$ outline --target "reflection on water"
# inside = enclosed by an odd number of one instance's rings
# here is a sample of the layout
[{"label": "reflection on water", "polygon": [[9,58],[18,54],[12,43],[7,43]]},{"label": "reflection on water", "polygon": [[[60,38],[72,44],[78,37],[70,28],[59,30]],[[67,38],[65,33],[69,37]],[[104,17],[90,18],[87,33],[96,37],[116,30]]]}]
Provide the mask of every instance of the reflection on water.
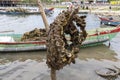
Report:
[{"label": "reflection on water", "polygon": [[[107,67],[113,67],[113,65],[120,67],[120,48],[119,50],[120,42],[120,32],[114,39],[109,42],[111,42],[111,46],[110,48],[106,47],[108,46],[102,45],[95,47],[84,48],[80,50],[80,54],[79,52],[78,57],[76,60],[76,64],[72,64],[65,67],[63,70],[57,71],[57,80],[107,80],[103,78],[97,75],[96,76],[95,70],[100,68]],[[0,53],[0,80],[50,80],[50,70],[47,66],[45,61],[46,59],[46,51],[42,51],[38,52],[14,53]],[[0,27],[1,31],[4,30],[11,30],[11,29],[15,30],[15,33],[23,33],[27,31],[31,30],[37,27],[38,28],[43,28],[43,26],[44,26],[40,15],[20,16],[1,15],[0,16]],[[96,15],[89,14],[87,17],[86,22],[87,20],[87,29],[92,29],[100,26],[100,22]],[[47,17],[50,24],[53,21],[56,16],[60,11],[61,10],[56,9],[54,15],[50,16]],[[120,76],[117,76],[119,77],[115,80],[120,80]],[[108,44],[106,41],[106,45]]]},{"label": "reflection on water", "polygon": [[37,52],[27,52],[13,53],[0,53],[1,57],[0,55],[0,63],[3,64],[7,62],[10,62],[18,60],[20,61],[24,61],[28,59],[36,60],[37,61],[41,61],[46,58],[46,51],[39,51]]}]

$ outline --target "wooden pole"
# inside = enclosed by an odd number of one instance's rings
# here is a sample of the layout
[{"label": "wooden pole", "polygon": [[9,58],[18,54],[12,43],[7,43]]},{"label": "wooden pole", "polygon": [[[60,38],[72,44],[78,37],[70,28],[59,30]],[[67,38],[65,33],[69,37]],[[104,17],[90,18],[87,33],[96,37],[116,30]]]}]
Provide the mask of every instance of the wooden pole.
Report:
[{"label": "wooden pole", "polygon": [[[49,31],[49,26],[45,13],[42,5],[40,0],[36,0],[38,1],[39,10],[41,14],[45,27],[47,32]],[[51,69],[51,80],[56,80],[56,70],[52,68]]]},{"label": "wooden pole", "polygon": [[49,29],[49,25],[47,20],[46,15],[44,11],[43,7],[40,0],[36,0],[38,1],[39,10],[43,20],[47,33]]},{"label": "wooden pole", "polygon": [[56,80],[56,70],[52,68],[51,69],[51,80]]}]

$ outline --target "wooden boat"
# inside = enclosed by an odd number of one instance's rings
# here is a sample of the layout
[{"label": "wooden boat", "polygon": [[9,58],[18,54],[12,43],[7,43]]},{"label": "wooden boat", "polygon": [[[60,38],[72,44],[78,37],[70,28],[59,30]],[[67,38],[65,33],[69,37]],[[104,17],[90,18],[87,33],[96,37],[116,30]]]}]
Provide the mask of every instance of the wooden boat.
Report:
[{"label": "wooden boat", "polygon": [[108,28],[102,28],[98,29],[100,28],[96,29],[96,31],[98,33],[91,34],[92,31],[92,33],[95,32],[95,30],[93,30],[89,31],[89,35],[90,37],[93,36],[91,37],[99,35],[100,37],[104,37],[108,36],[110,40],[115,37],[118,32],[120,32],[120,25],[117,25],[119,26]]},{"label": "wooden boat", "polygon": [[[4,38],[2,38],[3,39],[0,43],[0,52],[23,52],[28,51],[26,52],[31,51],[35,51],[46,50],[46,42],[45,40],[41,41],[33,41],[21,42],[20,39],[22,35],[20,34],[7,34],[6,36],[4,35],[6,34],[2,34],[0,35],[1,36],[4,37]],[[99,45],[103,43],[104,42],[108,41],[108,40],[113,38],[119,31],[120,33],[120,26],[112,28],[106,28],[95,30],[88,31],[88,35],[85,41],[83,42],[81,47],[83,48],[86,47]],[[5,37],[7,37],[7,39],[5,38]],[[8,40],[9,41],[4,41],[7,40]],[[1,37],[0,38],[1,41],[1,38]]]},{"label": "wooden boat", "polygon": [[101,25],[102,24],[110,26],[116,26],[120,24],[120,21],[113,20],[112,18],[105,18],[99,17],[101,21]]},{"label": "wooden boat", "polygon": [[[2,9],[0,10],[0,14],[5,14],[16,15],[20,15],[27,14],[25,15],[34,14],[40,14],[39,10],[37,9],[26,9],[20,8],[17,8],[13,9],[8,9],[10,10],[6,9]],[[54,8],[47,8],[49,9],[44,9],[46,15],[47,14],[52,14],[54,12]]]},{"label": "wooden boat", "polygon": [[[26,52],[37,51],[41,51],[46,50],[46,41],[29,41],[25,42],[0,42],[0,52]],[[105,42],[109,40],[108,38],[103,38],[105,39],[98,39],[92,40],[88,40],[84,42],[83,41],[82,48],[84,48],[85,47],[98,45],[103,44],[101,43]]]}]

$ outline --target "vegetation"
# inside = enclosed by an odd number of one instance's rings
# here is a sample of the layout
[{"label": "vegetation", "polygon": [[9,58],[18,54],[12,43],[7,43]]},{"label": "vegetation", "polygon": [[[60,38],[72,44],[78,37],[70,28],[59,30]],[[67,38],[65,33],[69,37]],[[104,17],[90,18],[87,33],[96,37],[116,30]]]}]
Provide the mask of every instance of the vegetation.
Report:
[{"label": "vegetation", "polygon": [[23,2],[28,3],[36,3],[37,0],[23,0]]},{"label": "vegetation", "polygon": [[119,11],[120,9],[120,7],[113,7],[112,10],[115,11]]}]

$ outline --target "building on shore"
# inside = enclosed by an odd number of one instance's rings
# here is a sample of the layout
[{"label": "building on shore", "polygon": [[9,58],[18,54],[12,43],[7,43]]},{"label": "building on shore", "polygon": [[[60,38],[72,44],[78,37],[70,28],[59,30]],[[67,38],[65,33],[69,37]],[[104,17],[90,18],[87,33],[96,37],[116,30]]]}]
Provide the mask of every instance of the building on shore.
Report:
[{"label": "building on shore", "polygon": [[22,1],[20,0],[0,0],[0,6],[6,6],[4,7],[11,6],[15,6],[20,2]]}]

